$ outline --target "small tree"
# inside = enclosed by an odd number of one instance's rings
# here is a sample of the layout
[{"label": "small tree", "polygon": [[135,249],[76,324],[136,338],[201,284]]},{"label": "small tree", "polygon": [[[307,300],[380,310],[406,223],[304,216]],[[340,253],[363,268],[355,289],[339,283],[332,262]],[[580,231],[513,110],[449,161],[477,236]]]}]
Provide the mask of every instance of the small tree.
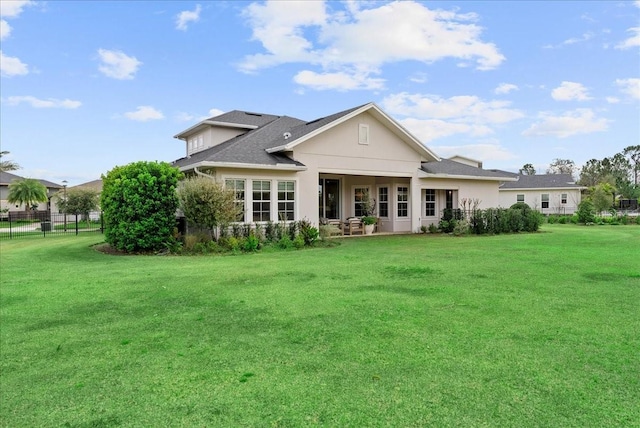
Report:
[{"label": "small tree", "polygon": [[9,191],[7,199],[8,203],[13,203],[24,204],[26,211],[32,210],[34,206],[41,202],[48,202],[47,188],[36,179],[28,178],[12,182],[9,186]]},{"label": "small tree", "polygon": [[178,169],[165,162],[150,162],[140,161],[116,167],[103,176],[103,188],[101,199],[105,229],[105,241],[118,250],[129,252],[152,251],[163,249],[174,242],[173,233],[176,223],[175,214],[178,207],[176,188],[181,174]]},{"label": "small tree", "polygon": [[[18,164],[12,161],[6,160],[1,160],[0,163],[0,172],[3,172],[17,170],[21,168]],[[10,153],[7,151],[0,151],[0,158],[6,155]]]},{"label": "small tree", "polygon": [[572,160],[566,159],[561,159],[557,158],[552,162],[547,170],[547,174],[569,174],[573,176],[576,169],[575,164]]},{"label": "small tree", "polygon": [[601,213],[610,209],[613,205],[614,200],[615,188],[608,183],[602,183],[594,187],[590,196],[590,198],[596,212]]},{"label": "small tree", "polygon": [[89,213],[98,209],[99,205],[98,193],[96,191],[89,189],[83,189],[79,188],[66,191],[66,200],[64,194],[59,193],[56,195],[58,202],[58,206],[63,213],[68,214],[83,215],[85,220],[89,218]]},{"label": "small tree", "polygon": [[595,220],[595,210],[593,205],[591,201],[587,200],[583,200],[579,205],[577,213],[578,221],[585,224],[589,223],[593,223]]},{"label": "small tree", "polygon": [[530,163],[526,163],[519,171],[519,173],[523,175],[534,175],[536,174],[536,170],[532,164]]},{"label": "small tree", "polygon": [[214,238],[214,233],[218,226],[224,225],[236,221],[243,209],[235,202],[236,195],[234,190],[226,189],[219,183],[209,178],[198,176],[183,180],[178,187],[178,198],[180,203],[180,207],[189,223],[195,226],[207,229]]}]

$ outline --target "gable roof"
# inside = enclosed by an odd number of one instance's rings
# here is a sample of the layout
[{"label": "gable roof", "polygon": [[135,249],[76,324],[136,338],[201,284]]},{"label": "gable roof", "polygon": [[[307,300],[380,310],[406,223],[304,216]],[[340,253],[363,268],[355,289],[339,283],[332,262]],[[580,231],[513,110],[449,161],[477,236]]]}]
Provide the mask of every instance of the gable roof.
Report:
[{"label": "gable roof", "polygon": [[569,174],[544,174],[540,175],[520,175],[518,181],[512,182],[505,182],[500,188],[500,190],[519,189],[547,189],[551,188],[564,189],[582,189],[583,187],[575,183],[575,179]]},{"label": "gable roof", "polygon": [[439,158],[436,154],[432,152],[415,137],[401,125],[385,113],[374,103],[368,103],[363,105],[339,112],[329,116],[311,121],[290,130],[289,135],[280,137],[278,141],[274,141],[275,145],[267,150],[270,153],[285,151],[291,151],[294,147],[315,136],[344,122],[364,112],[368,112],[381,122],[385,123],[389,129],[406,143],[413,147],[417,151],[426,157],[438,160]]},{"label": "gable roof", "polygon": [[[0,172],[0,185],[9,185],[12,181],[17,180],[22,180],[26,178],[21,176],[20,176],[6,172]],[[63,188],[63,186],[52,182],[47,180],[37,179],[41,184],[50,189],[52,188],[59,189]]]},{"label": "gable roof", "polygon": [[421,169],[425,177],[438,178],[474,179],[481,179],[493,181],[514,181],[518,178],[509,173],[493,170],[487,170],[458,162],[448,159],[441,159],[438,161],[426,162],[422,163]]}]

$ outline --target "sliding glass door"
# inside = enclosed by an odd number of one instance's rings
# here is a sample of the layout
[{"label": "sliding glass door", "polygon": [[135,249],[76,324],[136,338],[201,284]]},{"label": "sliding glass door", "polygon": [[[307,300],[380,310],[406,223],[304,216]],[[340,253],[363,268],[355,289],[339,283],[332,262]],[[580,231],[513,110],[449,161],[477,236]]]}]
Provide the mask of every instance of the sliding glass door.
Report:
[{"label": "sliding glass door", "polygon": [[340,219],[340,179],[331,179],[319,178],[319,217],[329,219]]}]

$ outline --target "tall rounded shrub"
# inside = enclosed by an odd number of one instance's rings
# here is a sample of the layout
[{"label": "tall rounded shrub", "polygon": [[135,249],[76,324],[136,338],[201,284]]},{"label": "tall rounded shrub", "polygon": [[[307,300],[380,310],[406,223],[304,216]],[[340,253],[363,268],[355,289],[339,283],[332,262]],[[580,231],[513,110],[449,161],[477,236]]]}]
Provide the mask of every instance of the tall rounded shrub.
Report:
[{"label": "tall rounded shrub", "polygon": [[116,167],[103,176],[103,188],[101,196],[101,206],[104,214],[105,232],[105,240],[116,249],[127,252],[140,252],[162,250],[173,242],[173,230],[176,223],[175,214],[178,207],[176,188],[181,174],[178,169],[165,162],[152,162],[140,161]]}]

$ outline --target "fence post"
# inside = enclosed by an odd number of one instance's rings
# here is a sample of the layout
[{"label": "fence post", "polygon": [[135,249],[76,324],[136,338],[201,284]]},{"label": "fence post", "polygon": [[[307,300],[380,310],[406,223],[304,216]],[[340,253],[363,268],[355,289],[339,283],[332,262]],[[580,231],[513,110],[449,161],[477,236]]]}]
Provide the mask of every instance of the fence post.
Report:
[{"label": "fence post", "polygon": [[11,213],[9,212],[8,211],[9,228],[10,233],[9,236],[11,240],[12,238],[12,226]]}]

